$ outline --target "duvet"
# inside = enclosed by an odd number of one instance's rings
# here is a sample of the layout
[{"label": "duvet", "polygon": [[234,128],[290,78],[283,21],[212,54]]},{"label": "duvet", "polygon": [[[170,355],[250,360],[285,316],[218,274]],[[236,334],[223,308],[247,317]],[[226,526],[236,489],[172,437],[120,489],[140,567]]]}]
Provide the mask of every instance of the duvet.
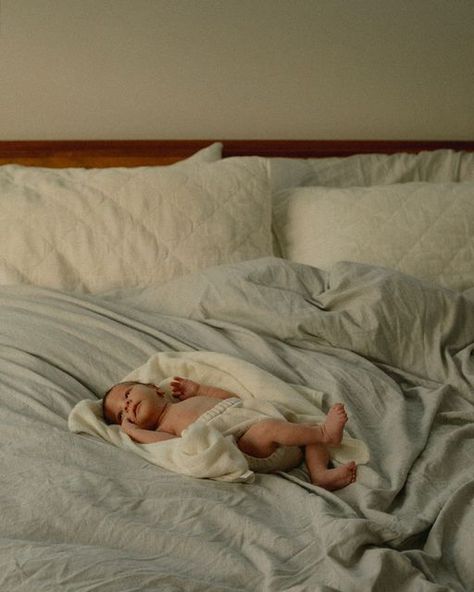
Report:
[{"label": "duvet", "polygon": [[[338,263],[327,272],[273,257],[215,268],[162,285],[84,297],[28,286],[0,287],[0,446],[1,478],[0,589],[11,591],[145,591],[159,590],[212,591],[230,590],[301,591],[458,591],[474,589],[472,550],[474,543],[474,302],[465,296],[386,269],[351,263]],[[286,382],[322,392],[322,409],[343,400],[349,413],[348,434],[365,442],[370,450],[370,463],[359,467],[357,483],[331,494],[310,484],[304,465],[286,473],[258,475],[252,483],[231,483],[186,477],[160,468],[133,454],[94,437],[70,433],[66,422],[70,411],[80,399],[99,398],[107,387],[141,365],[157,351],[215,351],[248,361]]]}]

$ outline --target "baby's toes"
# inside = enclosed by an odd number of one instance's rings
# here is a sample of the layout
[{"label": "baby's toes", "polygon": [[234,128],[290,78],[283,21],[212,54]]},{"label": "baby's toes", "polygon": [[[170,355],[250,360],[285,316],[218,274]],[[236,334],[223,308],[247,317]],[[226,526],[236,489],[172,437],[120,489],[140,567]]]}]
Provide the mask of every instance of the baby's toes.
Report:
[{"label": "baby's toes", "polygon": [[351,482],[355,482],[357,477],[357,466],[355,462],[353,462],[350,467],[351,471]]},{"label": "baby's toes", "polygon": [[346,410],[343,404],[340,404],[340,406],[337,411],[338,411],[339,416],[346,421],[347,421],[348,417]]}]

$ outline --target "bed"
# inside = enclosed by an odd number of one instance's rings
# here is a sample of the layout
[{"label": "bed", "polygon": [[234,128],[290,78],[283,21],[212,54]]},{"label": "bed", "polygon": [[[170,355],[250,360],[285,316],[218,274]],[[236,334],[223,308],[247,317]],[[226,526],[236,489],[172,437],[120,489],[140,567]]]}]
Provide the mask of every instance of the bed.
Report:
[{"label": "bed", "polygon": [[[7,591],[281,591],[466,591],[474,589],[474,358],[474,142],[445,142],[231,141],[0,142],[0,340],[0,413],[1,481],[0,589]],[[106,389],[159,353],[212,353],[249,363],[303,392],[319,391],[322,409],[343,400],[349,413],[348,434],[367,443],[371,460],[358,468],[357,482],[333,493],[311,485],[304,465],[279,474],[258,474],[249,482],[203,479],[170,471],[98,438],[70,431],[67,418],[79,400],[99,400]]]}]

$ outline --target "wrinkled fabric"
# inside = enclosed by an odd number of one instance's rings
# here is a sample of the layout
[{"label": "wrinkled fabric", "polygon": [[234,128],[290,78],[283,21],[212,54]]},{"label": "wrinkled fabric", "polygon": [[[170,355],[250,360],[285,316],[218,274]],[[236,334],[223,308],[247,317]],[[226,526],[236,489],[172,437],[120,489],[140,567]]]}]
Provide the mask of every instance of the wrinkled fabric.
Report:
[{"label": "wrinkled fabric", "polygon": [[[159,286],[83,298],[28,286],[0,288],[0,440],[2,529],[0,543],[0,589],[15,591],[69,589],[122,591],[183,590],[349,591],[372,590],[412,592],[473,590],[474,393],[474,302],[462,295],[385,269],[347,263],[336,264],[329,272],[272,258],[212,269]],[[330,493],[311,484],[304,466],[276,475],[256,475],[254,483],[230,483],[196,479],[169,472],[97,438],[70,433],[66,422],[71,409],[82,399],[99,399],[107,387],[142,365],[157,351],[220,352],[249,362],[297,388],[320,391],[323,412],[338,400],[345,403],[349,416],[347,433],[369,445],[370,462],[359,468],[356,484]]]}]

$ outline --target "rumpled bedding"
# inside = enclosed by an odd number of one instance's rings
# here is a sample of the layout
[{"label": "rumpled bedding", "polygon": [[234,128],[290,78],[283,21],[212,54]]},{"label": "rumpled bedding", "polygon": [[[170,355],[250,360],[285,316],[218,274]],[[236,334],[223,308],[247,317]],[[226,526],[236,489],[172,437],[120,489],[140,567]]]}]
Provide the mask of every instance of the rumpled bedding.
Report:
[{"label": "rumpled bedding", "polygon": [[[164,352],[155,354],[142,366],[124,377],[123,381],[136,380],[155,383],[161,388],[170,402],[176,403],[169,384],[175,375],[183,375],[202,384],[216,385],[233,393],[246,403],[248,407],[259,413],[286,419],[295,423],[321,424],[326,417],[320,408],[321,392],[289,385],[261,369],[243,360],[224,354],[213,352]],[[253,480],[255,474],[249,468],[245,455],[236,447],[234,439],[230,436],[224,437],[218,430],[207,424],[195,422],[184,430],[180,438],[152,444],[136,444],[116,425],[107,425],[103,422],[101,401],[86,399],[78,403],[71,412],[68,419],[69,429],[76,433],[85,433],[102,438],[117,446],[127,449],[161,467],[197,478],[209,478],[218,480],[247,482]],[[340,447],[327,447],[332,461],[346,463],[353,460],[362,464],[368,461],[369,453],[365,444],[344,434]]]},{"label": "rumpled bedding", "polygon": [[[465,591],[473,589],[474,497],[474,301],[463,295],[386,269],[341,262],[327,272],[274,257],[211,269],[161,286],[83,297],[27,286],[0,288],[1,489],[0,589],[12,591],[64,590],[139,591],[158,590],[381,591]],[[321,392],[321,408],[326,412],[332,403],[343,400],[349,413],[348,434],[368,444],[370,463],[359,467],[357,482],[338,492],[328,492],[310,484],[305,466],[277,475],[256,475],[253,483],[232,483],[191,478],[162,469],[133,454],[94,437],[70,433],[66,421],[71,410],[81,399],[99,399],[107,387],[146,362],[155,352],[215,351],[247,361],[285,382]]]}]

